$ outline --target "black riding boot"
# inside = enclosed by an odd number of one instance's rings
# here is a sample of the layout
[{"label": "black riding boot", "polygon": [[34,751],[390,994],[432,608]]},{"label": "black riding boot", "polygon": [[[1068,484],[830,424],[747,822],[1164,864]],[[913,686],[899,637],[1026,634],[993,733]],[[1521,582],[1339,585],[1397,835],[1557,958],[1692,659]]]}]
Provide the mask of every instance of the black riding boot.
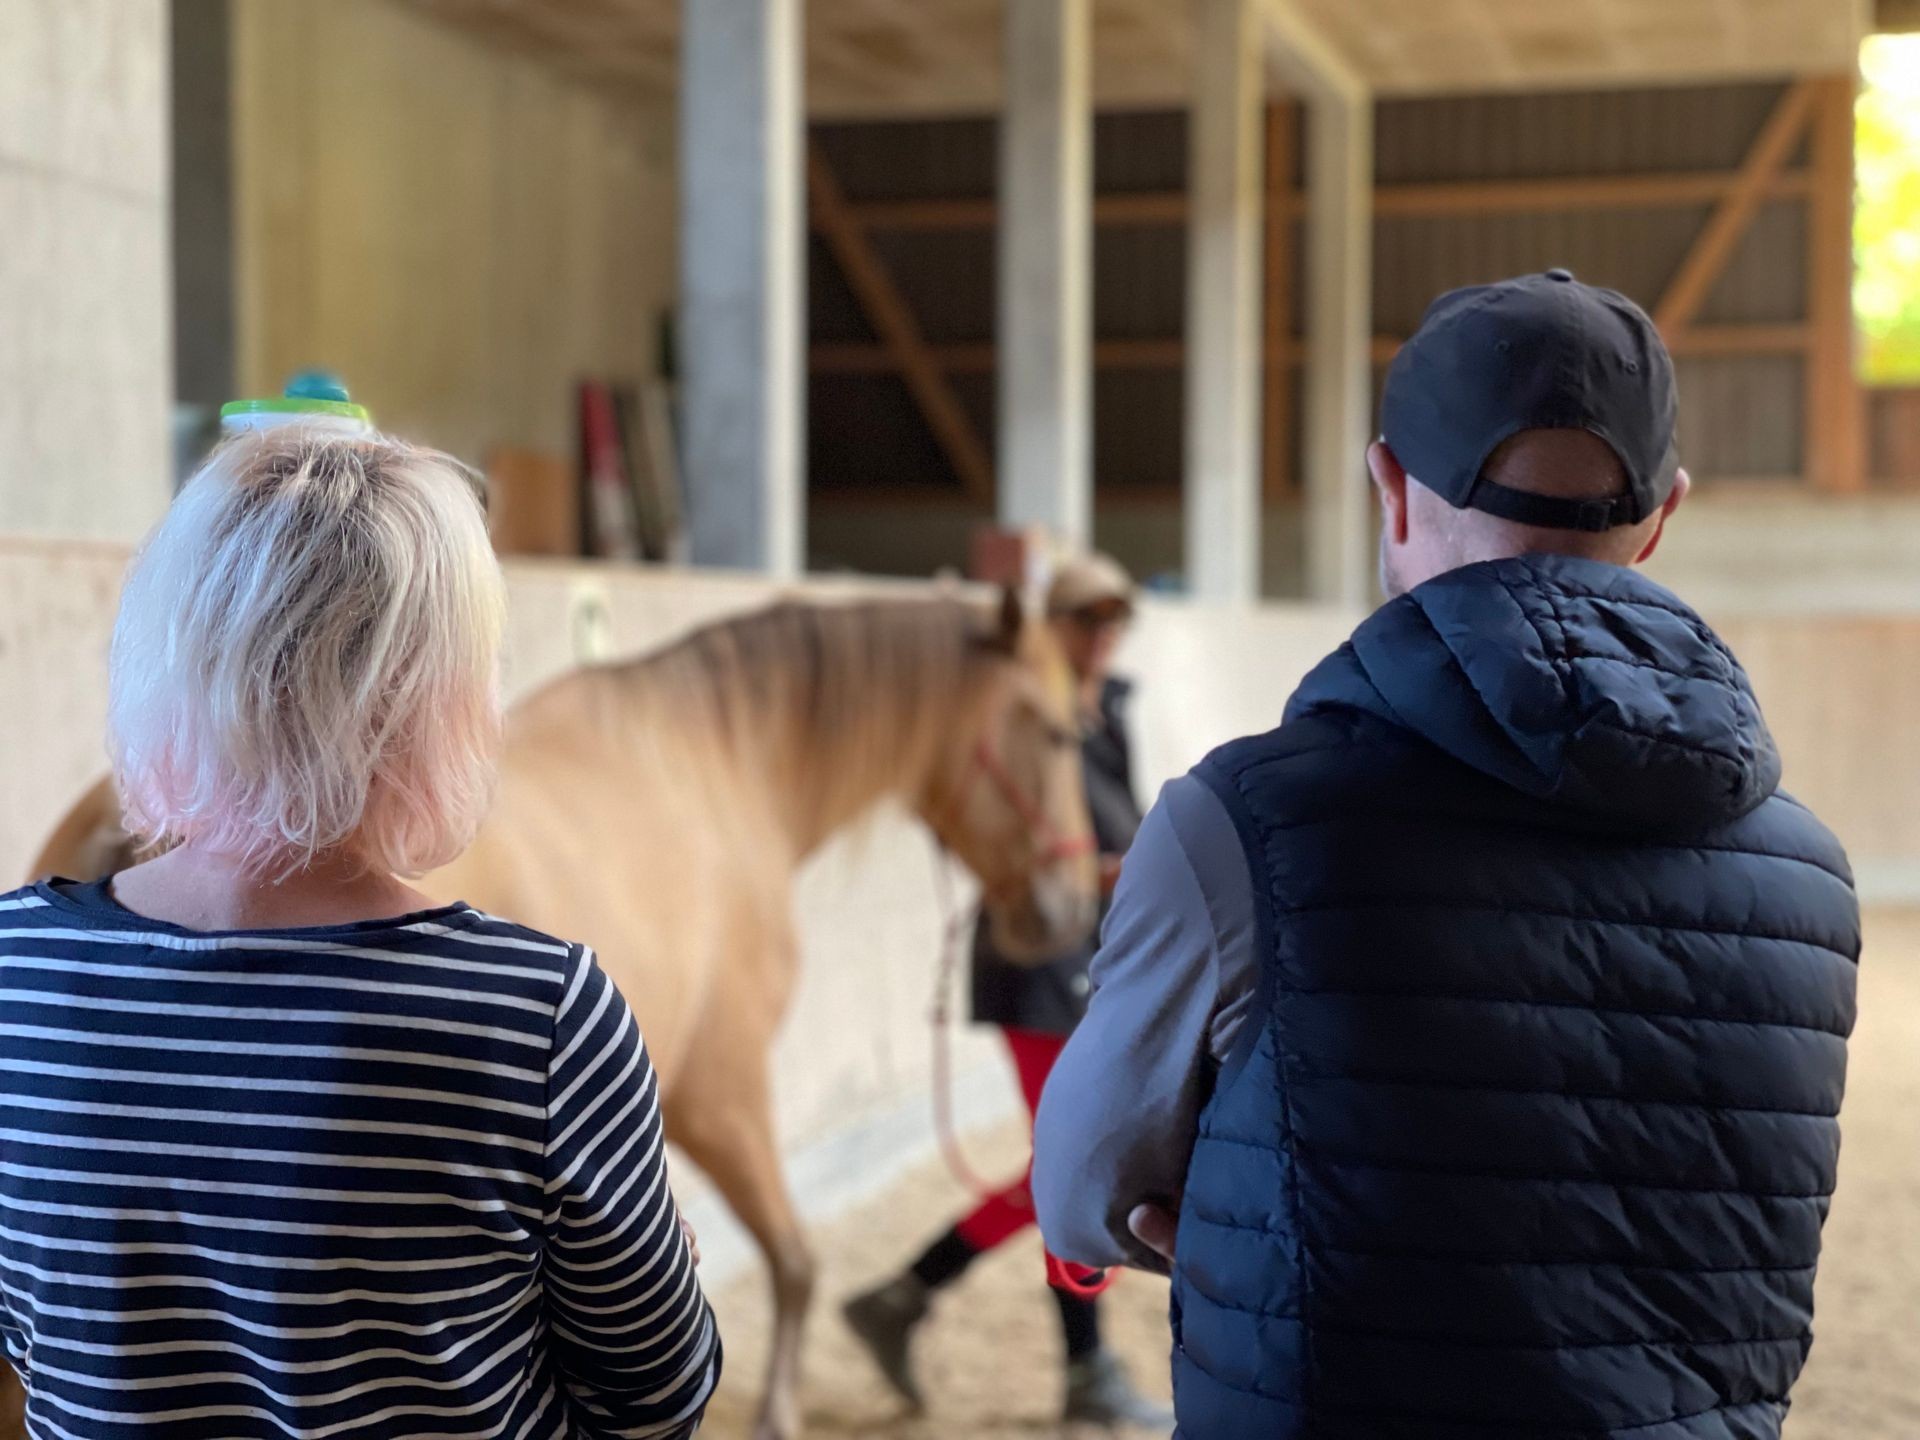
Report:
[{"label": "black riding boot", "polygon": [[954,1229],[935,1242],[907,1272],[845,1302],[842,1312],[847,1325],[866,1348],[890,1386],[916,1411],[924,1409],[924,1400],[912,1364],[911,1345],[914,1328],[929,1314],[933,1293],[959,1277],[979,1255]]},{"label": "black riding boot", "polygon": [[1053,1292],[1060,1309],[1066,1349],[1066,1392],[1063,1415],[1068,1422],[1153,1428],[1164,1433],[1172,1428],[1174,1418],[1170,1410],[1137,1392],[1120,1361],[1100,1343],[1097,1303],[1056,1288]]}]

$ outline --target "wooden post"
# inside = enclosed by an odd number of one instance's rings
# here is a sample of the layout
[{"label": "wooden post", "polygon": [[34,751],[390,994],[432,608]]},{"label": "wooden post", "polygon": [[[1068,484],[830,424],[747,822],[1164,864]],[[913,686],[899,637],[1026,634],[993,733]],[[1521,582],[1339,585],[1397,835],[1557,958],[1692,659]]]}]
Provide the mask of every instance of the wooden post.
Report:
[{"label": "wooden post", "polygon": [[1187,581],[1193,595],[1216,601],[1246,603],[1259,597],[1262,516],[1259,437],[1262,359],[1261,280],[1263,49],[1257,0],[1198,0],[1193,94],[1190,113],[1185,440],[1185,533]]},{"label": "wooden post", "polygon": [[1858,378],[1853,298],[1854,115],[1856,84],[1851,73],[1818,80],[1811,152],[1814,183],[1808,230],[1810,348],[1806,364],[1805,470],[1816,487],[1832,492],[1857,493],[1868,484],[1866,396]]},{"label": "wooden post", "polygon": [[801,143],[803,129],[802,0],[702,0],[683,6],[680,98],[682,414],[691,549],[695,562],[792,576],[803,566],[805,241]]},{"label": "wooden post", "polygon": [[1066,547],[1086,547],[1092,540],[1091,0],[1004,0],[1005,86],[999,149],[998,396],[999,520],[1009,530],[1042,525]]}]

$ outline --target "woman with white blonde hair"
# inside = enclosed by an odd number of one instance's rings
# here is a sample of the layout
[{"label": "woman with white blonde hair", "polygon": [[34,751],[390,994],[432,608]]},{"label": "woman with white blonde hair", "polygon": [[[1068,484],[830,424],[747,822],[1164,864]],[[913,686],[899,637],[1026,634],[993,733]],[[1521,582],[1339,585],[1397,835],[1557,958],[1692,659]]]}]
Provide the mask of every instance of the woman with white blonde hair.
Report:
[{"label": "woman with white blonde hair", "polygon": [[291,425],[229,441],[191,481],[134,562],[112,645],[111,750],[132,828],[159,856],[92,885],[56,880],[0,897],[0,1339],[27,1387],[30,1436],[515,1437],[686,1436],[696,1428],[720,1368],[720,1344],[669,1189],[652,1070],[629,1010],[587,949],[418,892],[407,883],[462,851],[488,806],[500,726],[497,670],[505,599],[475,485],[449,458],[386,438]]}]

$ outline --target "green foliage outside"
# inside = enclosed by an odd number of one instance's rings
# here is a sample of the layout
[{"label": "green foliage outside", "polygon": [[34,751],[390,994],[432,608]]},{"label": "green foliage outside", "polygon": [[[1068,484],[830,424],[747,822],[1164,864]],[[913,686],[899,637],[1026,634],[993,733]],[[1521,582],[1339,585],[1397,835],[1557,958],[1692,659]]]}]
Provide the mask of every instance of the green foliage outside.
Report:
[{"label": "green foliage outside", "polygon": [[1854,229],[1856,262],[1854,297],[1862,344],[1861,375],[1870,384],[1920,384],[1920,36],[1916,35],[1877,35],[1866,40],[1862,53],[1864,84],[1857,106],[1857,200]]}]

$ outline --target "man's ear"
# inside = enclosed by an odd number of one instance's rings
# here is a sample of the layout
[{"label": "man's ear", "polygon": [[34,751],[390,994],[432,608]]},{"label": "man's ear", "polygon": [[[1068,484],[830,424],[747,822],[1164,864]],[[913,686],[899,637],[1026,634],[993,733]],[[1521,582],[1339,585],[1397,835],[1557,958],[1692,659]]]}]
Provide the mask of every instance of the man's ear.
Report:
[{"label": "man's ear", "polygon": [[1637,565],[1643,564],[1653,556],[1662,541],[1667,521],[1685,500],[1691,489],[1691,478],[1683,467],[1677,471],[1673,490],[1659,512],[1652,534],[1646,544],[1633,563]]},{"label": "man's ear", "polygon": [[1377,440],[1367,448],[1367,463],[1375,488],[1379,495],[1387,534],[1392,543],[1399,545],[1406,544],[1409,531],[1407,494],[1408,474],[1384,440]]}]

